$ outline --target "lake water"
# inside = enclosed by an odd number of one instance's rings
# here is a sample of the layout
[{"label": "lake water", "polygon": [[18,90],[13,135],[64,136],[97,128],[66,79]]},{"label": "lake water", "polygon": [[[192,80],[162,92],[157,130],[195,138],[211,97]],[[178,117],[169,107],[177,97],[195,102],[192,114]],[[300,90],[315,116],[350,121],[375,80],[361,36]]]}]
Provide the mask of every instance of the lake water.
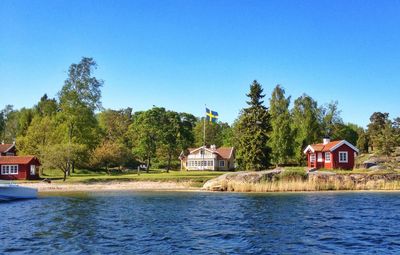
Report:
[{"label": "lake water", "polygon": [[181,192],[125,192],[123,193],[98,193],[66,194],[43,196],[39,199],[5,203],[0,203],[0,254],[136,254],[381,254],[400,254],[400,193],[320,193],[252,194]]}]

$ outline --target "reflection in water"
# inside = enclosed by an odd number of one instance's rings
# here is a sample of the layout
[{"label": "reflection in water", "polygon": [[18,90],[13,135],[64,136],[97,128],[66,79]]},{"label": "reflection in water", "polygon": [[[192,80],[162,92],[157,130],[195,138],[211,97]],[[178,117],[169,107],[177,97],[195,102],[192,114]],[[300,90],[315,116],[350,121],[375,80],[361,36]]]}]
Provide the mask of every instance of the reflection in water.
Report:
[{"label": "reflection in water", "polygon": [[237,194],[178,192],[174,193],[146,192],[126,192],[122,193],[80,193],[61,196],[44,196],[39,199],[0,204],[0,254],[8,252],[43,254],[49,253],[94,254],[140,254],[144,253],[161,254],[310,254],[368,254],[372,253],[395,254],[400,247],[400,216],[396,213],[400,210],[399,193],[357,193]]}]

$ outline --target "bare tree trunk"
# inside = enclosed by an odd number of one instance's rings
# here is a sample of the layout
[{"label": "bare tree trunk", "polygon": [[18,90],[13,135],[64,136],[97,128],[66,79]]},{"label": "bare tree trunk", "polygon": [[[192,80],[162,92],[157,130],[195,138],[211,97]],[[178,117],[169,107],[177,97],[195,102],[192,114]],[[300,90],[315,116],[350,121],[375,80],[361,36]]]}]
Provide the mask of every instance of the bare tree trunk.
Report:
[{"label": "bare tree trunk", "polygon": [[149,173],[150,163],[151,163],[151,159],[152,158],[148,157],[148,162],[146,168],[146,172]]},{"label": "bare tree trunk", "polygon": [[169,173],[170,168],[171,164],[171,160],[172,156],[171,153],[169,153],[168,158],[168,164],[167,169],[167,173]]},{"label": "bare tree trunk", "polygon": [[63,180],[65,183],[67,176],[67,171],[63,171],[64,175]]},{"label": "bare tree trunk", "polygon": [[75,161],[73,160],[71,165],[72,167],[72,173],[75,173]]}]

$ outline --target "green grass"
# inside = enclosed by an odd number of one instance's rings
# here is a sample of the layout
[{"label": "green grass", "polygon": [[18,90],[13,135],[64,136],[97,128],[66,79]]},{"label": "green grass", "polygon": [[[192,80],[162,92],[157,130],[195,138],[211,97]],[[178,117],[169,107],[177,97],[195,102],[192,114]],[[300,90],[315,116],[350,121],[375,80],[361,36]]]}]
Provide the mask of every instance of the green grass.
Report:
[{"label": "green grass", "polygon": [[[87,183],[85,184],[111,182],[116,181],[120,182],[127,181],[158,181],[167,182],[192,182],[192,185],[198,187],[202,186],[206,181],[226,173],[227,172],[211,171],[171,171],[168,173],[164,170],[150,170],[148,174],[144,171],[141,171],[139,176],[134,170],[123,172],[115,172],[109,176],[105,171],[93,171],[82,169],[77,169],[76,172],[67,177],[66,183]],[[45,175],[40,177],[50,179],[54,182],[63,182],[63,173],[59,170],[49,170],[45,169]]]}]

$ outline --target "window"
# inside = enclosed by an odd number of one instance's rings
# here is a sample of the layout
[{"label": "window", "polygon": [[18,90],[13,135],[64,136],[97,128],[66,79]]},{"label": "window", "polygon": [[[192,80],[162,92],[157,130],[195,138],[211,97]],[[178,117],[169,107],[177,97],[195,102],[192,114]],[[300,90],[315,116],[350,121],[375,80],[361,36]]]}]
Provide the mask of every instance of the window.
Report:
[{"label": "window", "polygon": [[213,161],[208,161],[208,166],[213,166]]},{"label": "window", "polygon": [[343,151],[339,151],[339,163],[348,163],[348,152],[344,151],[343,153]]},{"label": "window", "polygon": [[310,162],[315,162],[315,154],[311,154],[310,157]]},{"label": "window", "polygon": [[1,168],[1,174],[4,175],[14,175],[18,174],[18,165],[2,165]]},{"label": "window", "polygon": [[325,162],[331,162],[331,156],[330,152],[325,152]]},{"label": "window", "polygon": [[225,161],[224,160],[220,160],[219,162],[219,166],[222,167],[226,166],[225,165]]},{"label": "window", "polygon": [[36,173],[36,166],[35,165],[31,165],[30,168],[30,175],[35,175]]},{"label": "window", "polygon": [[317,158],[318,162],[323,162],[322,153],[318,153],[318,160]]}]

